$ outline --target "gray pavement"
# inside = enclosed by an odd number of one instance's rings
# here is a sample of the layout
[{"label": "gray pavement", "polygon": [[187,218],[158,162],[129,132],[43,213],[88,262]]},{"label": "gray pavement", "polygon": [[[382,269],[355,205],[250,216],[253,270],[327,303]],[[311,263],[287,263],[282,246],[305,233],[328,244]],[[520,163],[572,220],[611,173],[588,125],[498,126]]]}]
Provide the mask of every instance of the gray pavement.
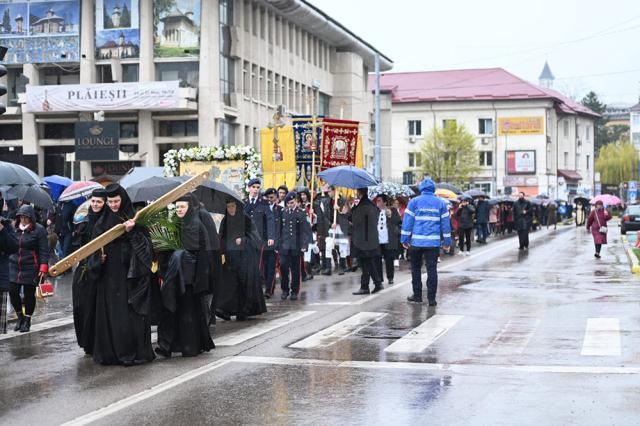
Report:
[{"label": "gray pavement", "polygon": [[503,239],[472,248],[472,257],[443,257],[437,308],[405,302],[411,288],[407,265],[400,266],[394,285],[373,296],[351,296],[359,281],[359,274],[318,278],[303,285],[301,301],[270,300],[268,314],[246,322],[218,322],[213,336],[218,348],[198,358],[173,358],[131,368],[97,366],[78,349],[69,319],[68,277],[58,282],[56,298],[40,309],[35,321],[40,330],[23,336],[10,335],[0,339],[0,421],[38,424],[272,424],[640,424],[640,347],[639,280],[631,274],[616,226],[610,226],[610,241],[601,260],[594,260],[591,235],[585,230],[568,227],[533,233],[530,251],[519,252],[514,238]]}]

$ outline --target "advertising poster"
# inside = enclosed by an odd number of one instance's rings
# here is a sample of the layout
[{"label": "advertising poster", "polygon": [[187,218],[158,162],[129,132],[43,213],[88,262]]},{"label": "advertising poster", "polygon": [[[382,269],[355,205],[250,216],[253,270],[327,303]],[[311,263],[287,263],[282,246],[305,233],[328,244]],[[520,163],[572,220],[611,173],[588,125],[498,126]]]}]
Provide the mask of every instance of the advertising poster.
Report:
[{"label": "advertising poster", "polygon": [[536,116],[532,117],[502,117],[498,118],[498,134],[502,136],[506,135],[510,136],[515,135],[542,135],[544,132],[544,117],[540,116]]},{"label": "advertising poster", "polygon": [[96,0],[96,20],[95,25],[96,31],[95,42],[97,59],[109,59],[114,58],[118,59],[135,58],[139,57],[140,44],[139,15],[139,0]]},{"label": "advertising poster", "polygon": [[15,0],[0,2],[0,44],[9,48],[3,63],[8,64],[74,62],[79,61],[79,43],[80,13],[79,0]]},{"label": "advertising poster", "polygon": [[200,45],[201,5],[200,0],[154,0],[154,53],[156,57],[198,57]]},{"label": "advertising poster", "polygon": [[119,122],[115,121],[104,121],[102,122],[92,121],[75,122],[75,161],[82,161],[105,160],[119,160]]},{"label": "advertising poster", "polygon": [[535,174],[536,170],[536,154],[534,150],[528,150],[526,151],[507,151],[506,156],[507,174]]}]

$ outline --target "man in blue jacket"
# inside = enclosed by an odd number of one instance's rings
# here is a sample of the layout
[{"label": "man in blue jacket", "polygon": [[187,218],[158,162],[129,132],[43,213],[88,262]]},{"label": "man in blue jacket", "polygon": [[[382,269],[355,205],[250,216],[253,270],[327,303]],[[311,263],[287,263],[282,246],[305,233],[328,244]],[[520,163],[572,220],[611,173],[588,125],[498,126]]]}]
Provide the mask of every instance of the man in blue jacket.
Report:
[{"label": "man in blue jacket", "polygon": [[437,264],[441,243],[447,252],[451,245],[451,229],[450,216],[446,202],[442,199],[435,196],[435,184],[431,179],[425,178],[419,185],[421,195],[411,200],[404,213],[401,235],[401,242],[405,248],[411,250],[411,260],[413,295],[407,298],[408,302],[422,303],[422,284],[421,275],[422,261],[424,256],[427,269],[427,295],[429,306],[436,306],[436,296],[438,280],[437,273]]}]

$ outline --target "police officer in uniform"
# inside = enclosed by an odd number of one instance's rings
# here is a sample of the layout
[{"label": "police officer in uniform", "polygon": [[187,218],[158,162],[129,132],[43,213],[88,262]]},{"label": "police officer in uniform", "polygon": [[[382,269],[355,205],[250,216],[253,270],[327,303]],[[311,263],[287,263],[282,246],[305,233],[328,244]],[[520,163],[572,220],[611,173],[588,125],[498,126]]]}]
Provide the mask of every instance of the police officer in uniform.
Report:
[{"label": "police officer in uniform", "polygon": [[285,300],[291,293],[291,300],[297,300],[300,286],[300,275],[301,255],[305,251],[312,240],[312,232],[305,211],[299,208],[297,204],[295,192],[289,192],[285,198],[285,207],[282,213],[282,225],[280,238],[278,243],[279,255],[280,253],[282,299]]},{"label": "police officer in uniform", "polygon": [[269,203],[269,207],[274,217],[275,231],[275,238],[276,242],[273,247],[266,246],[263,253],[264,275],[265,284],[266,288],[264,297],[269,298],[273,295],[275,283],[275,275],[277,267],[277,253],[276,249],[281,232],[282,211],[285,210],[279,204],[279,199],[277,190],[274,188],[268,188],[264,194]]},{"label": "police officer in uniform", "polygon": [[[275,224],[273,214],[267,201],[260,196],[261,183],[259,179],[254,178],[249,181],[248,186],[249,196],[245,203],[244,210],[245,214],[250,217],[256,227],[257,231],[260,236],[262,241],[261,252],[269,248],[273,249],[275,246]],[[260,258],[260,264],[262,264],[262,258]]]}]

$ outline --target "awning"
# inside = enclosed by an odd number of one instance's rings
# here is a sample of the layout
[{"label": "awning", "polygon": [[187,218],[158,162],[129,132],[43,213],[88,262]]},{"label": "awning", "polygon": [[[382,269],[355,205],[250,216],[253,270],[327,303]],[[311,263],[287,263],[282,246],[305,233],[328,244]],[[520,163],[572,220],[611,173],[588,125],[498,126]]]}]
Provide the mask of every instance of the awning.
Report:
[{"label": "awning", "polygon": [[573,170],[566,170],[558,169],[557,171],[558,175],[563,177],[567,180],[574,181],[578,181],[582,180],[582,177],[577,171]]}]

